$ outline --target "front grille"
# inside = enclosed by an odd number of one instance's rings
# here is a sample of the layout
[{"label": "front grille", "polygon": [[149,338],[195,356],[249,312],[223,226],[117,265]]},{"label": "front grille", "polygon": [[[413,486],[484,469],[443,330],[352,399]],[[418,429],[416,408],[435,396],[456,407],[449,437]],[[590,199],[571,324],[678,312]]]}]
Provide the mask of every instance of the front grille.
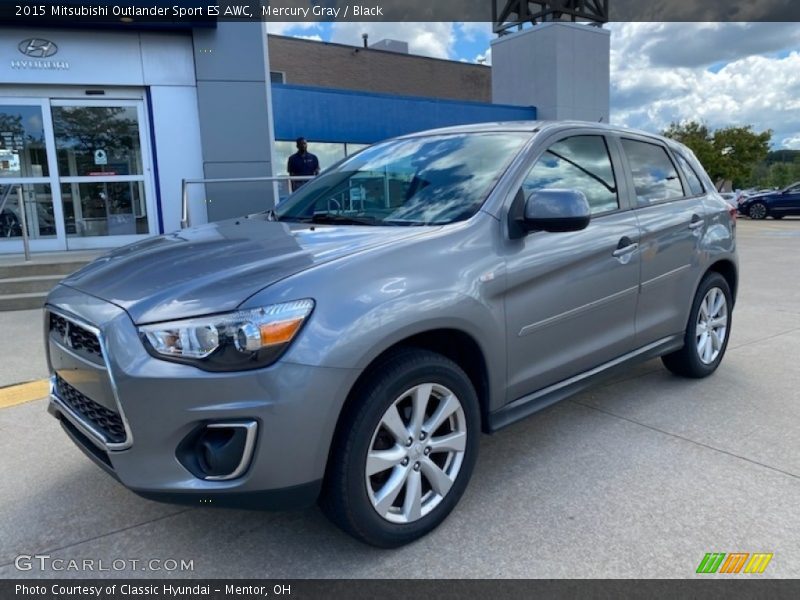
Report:
[{"label": "front grille", "polygon": [[125,441],[126,437],[124,425],[119,414],[95,402],[77,390],[59,376],[55,378],[55,393],[64,403],[104,435],[107,441],[111,443],[121,443]]},{"label": "front grille", "polygon": [[103,359],[101,345],[96,335],[92,332],[74,322],[54,313],[50,313],[49,330],[58,342],[85,356],[94,362],[102,365]]}]

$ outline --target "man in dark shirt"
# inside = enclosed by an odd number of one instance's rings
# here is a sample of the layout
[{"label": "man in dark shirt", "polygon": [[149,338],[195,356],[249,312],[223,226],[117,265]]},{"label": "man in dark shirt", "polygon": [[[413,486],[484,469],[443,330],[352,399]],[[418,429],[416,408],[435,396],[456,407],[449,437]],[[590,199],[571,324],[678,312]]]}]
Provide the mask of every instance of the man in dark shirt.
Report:
[{"label": "man in dark shirt", "polygon": [[[301,137],[296,139],[297,152],[289,157],[287,168],[289,175],[294,176],[310,176],[319,174],[319,162],[316,156],[307,151],[307,142],[305,138]],[[291,187],[292,191],[297,190],[305,181],[291,181]]]}]

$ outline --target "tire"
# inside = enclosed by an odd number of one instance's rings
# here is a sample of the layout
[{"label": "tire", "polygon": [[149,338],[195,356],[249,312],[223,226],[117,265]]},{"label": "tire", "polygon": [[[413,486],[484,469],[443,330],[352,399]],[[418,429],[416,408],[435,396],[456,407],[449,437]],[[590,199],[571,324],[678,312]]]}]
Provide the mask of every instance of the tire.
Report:
[{"label": "tire", "polygon": [[768,216],[768,212],[767,208],[765,204],[761,202],[754,202],[748,209],[748,216],[752,219],[756,220],[760,220],[764,219]]},{"label": "tire", "polygon": [[8,211],[3,211],[2,215],[0,215],[0,237],[8,238],[13,237],[18,237],[22,235],[21,226],[16,216],[12,213]]},{"label": "tire", "polygon": [[[328,518],[347,533],[368,544],[383,548],[399,547],[425,535],[438,526],[454,508],[466,488],[478,454],[480,423],[479,401],[469,378],[459,366],[444,356],[426,350],[409,348],[396,352],[373,368],[364,383],[357,388],[341,419],[333,444],[320,504]],[[422,424],[432,426],[433,432],[415,425],[414,397],[428,403]],[[441,408],[446,415],[438,427],[433,420]],[[443,445],[444,435],[449,435],[450,451]],[[407,434],[416,439],[399,440]],[[368,462],[370,452],[374,458]]]},{"label": "tire", "polygon": [[[686,329],[683,348],[677,351],[662,357],[662,361],[666,368],[676,375],[692,378],[703,378],[709,376],[716,370],[725,354],[730,334],[733,303],[729,286],[724,277],[718,273],[710,272],[702,280],[695,295]],[[711,332],[703,336],[703,328]],[[718,305],[720,297],[725,301]],[[724,310],[724,323],[721,321]]]}]

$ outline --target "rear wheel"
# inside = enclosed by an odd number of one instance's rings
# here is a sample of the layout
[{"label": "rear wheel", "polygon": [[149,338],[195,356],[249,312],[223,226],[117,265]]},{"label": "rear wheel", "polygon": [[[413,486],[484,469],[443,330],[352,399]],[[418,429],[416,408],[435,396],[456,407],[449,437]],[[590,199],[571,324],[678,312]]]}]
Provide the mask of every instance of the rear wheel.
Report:
[{"label": "rear wheel", "polygon": [[478,453],[479,411],[477,397],[469,379],[459,366],[442,355],[418,348],[399,352],[380,365],[359,389],[353,403],[344,415],[332,451],[321,504],[324,511],[332,521],[348,533],[369,544],[381,547],[397,547],[425,535],[441,523],[455,506],[467,486]]},{"label": "rear wheel", "polygon": [[710,375],[717,369],[725,353],[730,333],[732,301],[729,285],[723,276],[718,273],[713,272],[706,275],[697,290],[686,329],[683,348],[661,358],[664,364],[671,372],[685,377],[700,378]]},{"label": "rear wheel", "polygon": [[748,215],[751,219],[760,220],[765,219],[768,213],[766,205],[761,202],[755,202],[749,207],[748,211]]}]

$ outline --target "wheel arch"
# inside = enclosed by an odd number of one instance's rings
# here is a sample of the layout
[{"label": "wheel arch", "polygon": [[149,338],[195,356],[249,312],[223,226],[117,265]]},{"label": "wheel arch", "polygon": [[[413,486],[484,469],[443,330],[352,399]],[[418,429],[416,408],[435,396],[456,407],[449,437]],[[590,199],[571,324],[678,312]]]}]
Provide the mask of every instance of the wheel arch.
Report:
[{"label": "wheel arch", "polygon": [[490,390],[489,369],[483,349],[472,335],[460,329],[445,327],[415,333],[393,343],[381,351],[374,357],[352,385],[343,404],[338,416],[326,463],[326,473],[334,445],[339,438],[361,389],[372,374],[399,352],[409,349],[423,349],[438,353],[452,360],[467,374],[474,388],[479,401],[481,430],[488,433],[488,415],[490,408]]},{"label": "wheel arch", "polygon": [[727,282],[731,292],[731,295],[734,305],[736,300],[738,285],[738,271],[736,266],[733,261],[726,259],[722,259],[712,264],[707,270],[704,276],[712,272],[718,273],[724,277]]}]

